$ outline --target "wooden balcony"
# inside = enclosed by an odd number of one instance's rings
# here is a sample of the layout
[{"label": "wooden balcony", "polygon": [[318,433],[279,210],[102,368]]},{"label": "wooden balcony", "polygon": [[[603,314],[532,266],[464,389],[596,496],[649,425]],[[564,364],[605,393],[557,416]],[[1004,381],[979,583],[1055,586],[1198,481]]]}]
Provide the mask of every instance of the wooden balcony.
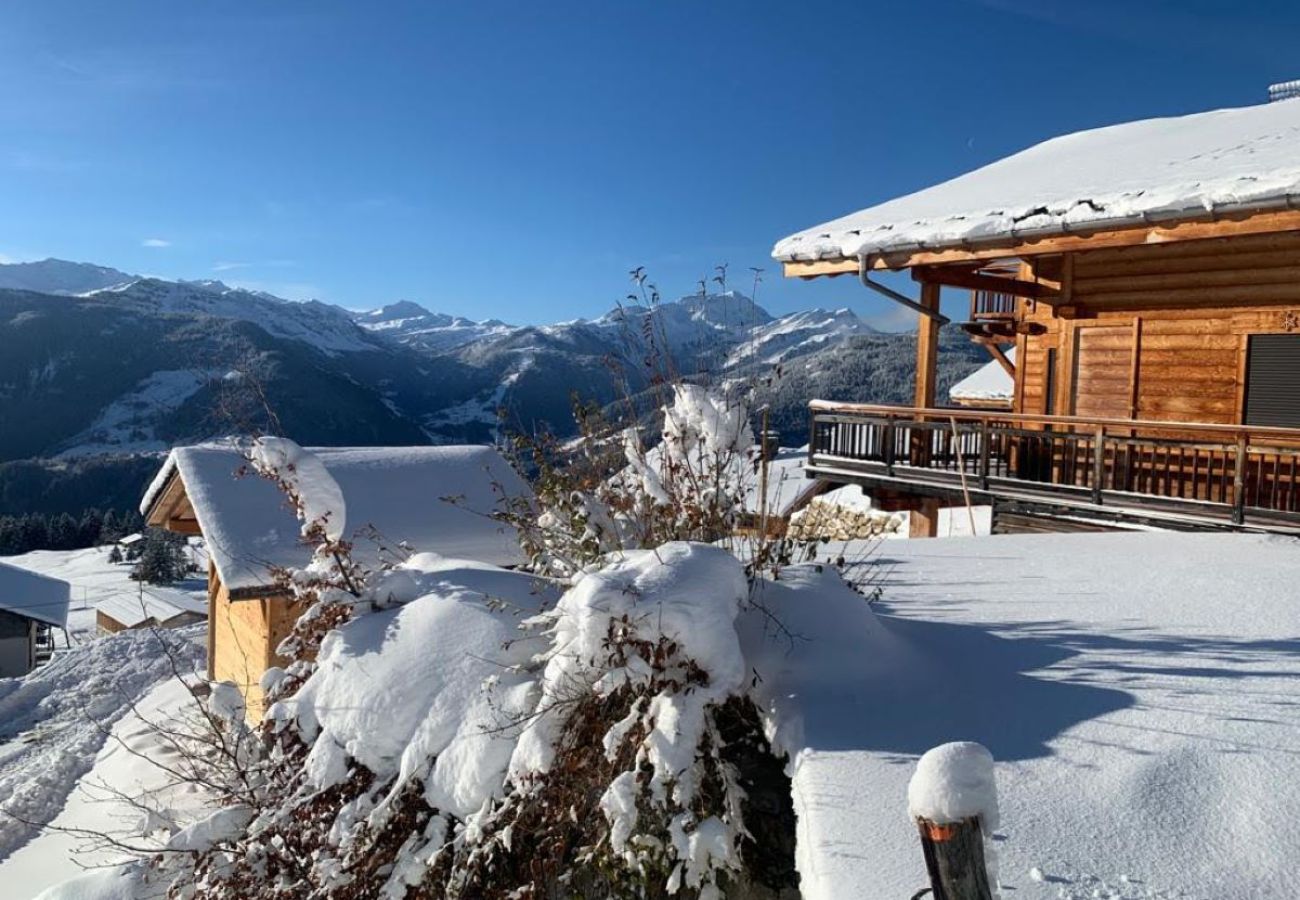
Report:
[{"label": "wooden balcony", "polygon": [[834,482],[857,483],[892,491],[984,503],[1008,500],[1178,528],[1225,528],[1300,533],[1300,429],[991,413],[970,410],[909,408],[813,401],[808,474]]}]

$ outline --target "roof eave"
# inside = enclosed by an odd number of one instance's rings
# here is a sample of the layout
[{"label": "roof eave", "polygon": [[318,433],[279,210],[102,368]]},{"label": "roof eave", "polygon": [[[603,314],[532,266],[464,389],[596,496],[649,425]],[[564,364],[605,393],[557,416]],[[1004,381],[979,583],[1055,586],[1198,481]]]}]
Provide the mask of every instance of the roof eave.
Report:
[{"label": "roof eave", "polygon": [[[1064,221],[1033,228],[1013,229],[995,235],[934,243],[918,242],[865,246],[857,257],[772,253],[782,263],[785,277],[810,278],[860,272],[864,265],[872,269],[904,269],[926,264],[967,262],[1002,256],[1031,256],[1094,248],[1208,238],[1227,234],[1206,233],[1226,224],[1231,234],[1300,230],[1300,196],[1289,194],[1266,200],[1152,211],[1138,215],[1090,220],[1074,227]],[[1261,221],[1268,216],[1283,217],[1285,221]]]}]

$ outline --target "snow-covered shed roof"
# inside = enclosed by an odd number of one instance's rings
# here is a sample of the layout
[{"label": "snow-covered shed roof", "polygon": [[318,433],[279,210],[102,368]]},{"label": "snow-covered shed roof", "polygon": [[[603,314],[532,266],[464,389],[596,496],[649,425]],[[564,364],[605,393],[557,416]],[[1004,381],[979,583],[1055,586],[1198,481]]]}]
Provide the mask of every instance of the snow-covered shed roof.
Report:
[{"label": "snow-covered shed roof", "polygon": [[[399,543],[407,543],[415,550],[503,565],[514,565],[523,561],[516,536],[509,528],[487,516],[499,508],[502,495],[528,497],[530,488],[494,448],[486,446],[410,447],[310,448],[340,488],[346,508],[346,538],[354,542],[354,557],[364,565],[377,566],[383,549],[372,534],[378,533],[391,558]],[[251,471],[241,476],[246,461],[239,448],[228,445],[201,445],[174,449],[146,494],[140,508],[146,516],[168,496],[174,475],[179,478],[222,582],[233,594],[273,584],[273,568],[305,565],[307,557],[300,539],[300,524],[275,485]]]},{"label": "snow-covered shed roof", "polygon": [[66,627],[67,616],[70,596],[70,587],[67,582],[8,565],[0,562],[0,609],[27,618],[62,628]]},{"label": "snow-covered shed roof", "polygon": [[[956,383],[949,389],[949,398],[954,401],[1009,401],[1013,399],[1014,391],[1014,380],[997,361],[991,361]],[[1005,352],[1009,361],[1014,362],[1016,349],[1012,347]]]},{"label": "snow-covered shed roof", "polygon": [[142,592],[137,591],[115,592],[96,603],[95,608],[127,628],[136,627],[151,619],[161,625],[188,613],[207,615],[207,600],[181,590],[146,586]]},{"label": "snow-covered shed roof", "polygon": [[1125,123],[1057,137],[943,183],[802,231],[777,242],[772,256],[783,261],[853,258],[892,251],[949,249],[1010,238],[1051,236],[1084,229],[1114,228],[1197,217],[1212,212],[1288,209],[1300,200],[1300,102],[1284,101],[1261,105]]}]

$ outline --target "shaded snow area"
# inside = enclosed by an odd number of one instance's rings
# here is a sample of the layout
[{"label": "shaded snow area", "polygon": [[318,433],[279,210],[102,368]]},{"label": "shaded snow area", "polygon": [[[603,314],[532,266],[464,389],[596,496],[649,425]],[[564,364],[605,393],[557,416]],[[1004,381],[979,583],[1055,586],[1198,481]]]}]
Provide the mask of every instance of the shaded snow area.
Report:
[{"label": "shaded snow area", "polygon": [[1296,735],[1300,725],[1300,544],[1289,539],[1239,535],[1109,534],[1028,536],[889,542],[875,554],[886,578],[876,611],[804,569],[765,589],[767,604],[796,638],[772,637],[748,653],[776,712],[778,743],[792,753],[803,895],[807,898],[909,897],[927,883],[916,830],[907,816],[907,785],[919,755],[945,741],[968,740],[984,744],[994,755],[1002,821],[995,837],[1004,896],[1020,898],[1213,898],[1219,900],[1290,896],[1300,852]]},{"label": "shaded snow area", "polygon": [[1126,123],[1057,137],[949,181],[799,232],[776,243],[772,256],[781,260],[840,258],[923,247],[934,249],[1008,237],[1064,233],[1084,227],[1118,226],[1200,215],[1215,210],[1289,208],[1289,197],[1300,190],[1300,104],[1285,102]]},{"label": "shaded snow area", "polygon": [[107,732],[145,694],[174,675],[171,659],[164,651],[163,639],[182,672],[191,673],[202,664],[202,627],[165,632],[129,631],[90,642],[55,658],[23,679],[0,679],[0,813],[0,848],[0,884],[11,855],[38,834],[37,825],[47,823],[63,810],[76,783],[95,765],[96,755],[104,747]]}]

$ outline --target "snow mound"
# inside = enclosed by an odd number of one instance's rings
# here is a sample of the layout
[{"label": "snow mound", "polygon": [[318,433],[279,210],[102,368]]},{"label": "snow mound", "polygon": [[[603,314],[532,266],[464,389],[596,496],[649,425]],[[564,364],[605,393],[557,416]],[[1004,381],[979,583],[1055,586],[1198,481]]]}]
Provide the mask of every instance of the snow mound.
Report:
[{"label": "snow mound", "polygon": [[295,697],[267,713],[270,718],[295,715],[305,740],[313,744],[308,779],[321,790],[343,779],[347,754],[384,780],[396,778],[399,787],[413,777],[424,780],[429,805],[462,817],[478,809],[500,786],[514,744],[506,724],[522,714],[529,687],[525,676],[514,671],[540,649],[519,636],[518,623],[555,599],[556,589],[548,582],[528,574],[422,554],[376,585],[376,593],[387,596],[399,606],[358,617],[327,636],[322,644],[317,670]]}]

